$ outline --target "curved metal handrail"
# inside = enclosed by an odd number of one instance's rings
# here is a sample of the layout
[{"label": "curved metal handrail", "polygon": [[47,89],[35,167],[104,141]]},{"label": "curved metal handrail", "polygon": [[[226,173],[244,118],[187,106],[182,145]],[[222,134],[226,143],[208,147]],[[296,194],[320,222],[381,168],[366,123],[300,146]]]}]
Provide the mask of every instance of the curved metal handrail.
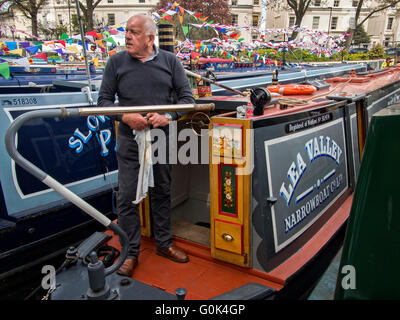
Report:
[{"label": "curved metal handrail", "polygon": [[7,152],[15,162],[42,182],[70,201],[103,225],[111,230],[118,235],[121,246],[121,254],[117,261],[112,265],[104,270],[106,276],[114,272],[120,268],[127,257],[128,251],[128,238],[125,232],[118,226],[92,206],[25,158],[19,153],[16,147],[16,136],[18,131],[26,121],[38,118],[51,118],[60,117],[64,118],[68,117],[92,115],[113,115],[126,113],[166,111],[189,111],[210,110],[214,109],[214,104],[203,104],[199,105],[193,104],[186,104],[184,105],[143,106],[100,107],[70,108],[61,107],[57,109],[36,110],[27,112],[17,117],[10,125],[5,134],[5,144]]}]

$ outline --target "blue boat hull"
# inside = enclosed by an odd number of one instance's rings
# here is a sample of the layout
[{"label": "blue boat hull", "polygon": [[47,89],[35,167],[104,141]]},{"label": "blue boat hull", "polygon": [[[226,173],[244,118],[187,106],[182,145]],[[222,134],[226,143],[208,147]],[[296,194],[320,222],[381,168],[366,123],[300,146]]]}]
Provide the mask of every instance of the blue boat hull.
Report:
[{"label": "blue boat hull", "polygon": [[[17,165],[10,158],[5,149],[4,142],[5,131],[12,121],[22,113],[40,108],[52,108],[61,106],[80,107],[91,106],[85,93],[30,94],[0,95],[0,102],[0,132],[0,160],[2,168],[0,187],[0,277],[5,274],[32,261],[36,258],[63,249],[70,244],[85,238],[94,229],[86,228],[89,224],[93,223],[93,219]],[[113,122],[106,117],[78,117],[65,119],[43,119],[29,122],[18,131],[18,151],[37,166],[41,168],[81,197],[92,203],[98,210],[107,215],[112,215],[113,191],[117,185],[117,167],[115,153],[115,132]],[[94,102],[98,95],[94,92]],[[94,224],[99,228],[98,222]]]}]

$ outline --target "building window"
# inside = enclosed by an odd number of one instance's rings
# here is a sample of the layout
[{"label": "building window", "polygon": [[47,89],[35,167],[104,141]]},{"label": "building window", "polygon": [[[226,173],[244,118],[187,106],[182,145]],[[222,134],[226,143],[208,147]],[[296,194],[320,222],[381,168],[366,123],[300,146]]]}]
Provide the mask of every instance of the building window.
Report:
[{"label": "building window", "polygon": [[257,40],[259,37],[259,35],[255,33],[253,33],[252,36],[252,40]]},{"label": "building window", "polygon": [[115,25],[115,14],[108,14],[108,25]]},{"label": "building window", "polygon": [[341,0],[334,0],[334,7],[339,7],[340,1]]},{"label": "building window", "polygon": [[231,4],[232,6],[236,6],[237,4],[237,0],[231,0]]},{"label": "building window", "polygon": [[254,0],[253,4],[255,5],[259,5],[259,0]]},{"label": "building window", "polygon": [[238,15],[236,14],[232,14],[232,25],[237,25],[238,23]]},{"label": "building window", "polygon": [[63,21],[62,16],[63,18],[62,14],[58,14],[57,17],[58,15],[58,23],[62,25],[63,23]]},{"label": "building window", "polygon": [[314,6],[319,6],[317,7],[321,6],[321,0],[314,0]]},{"label": "building window", "polygon": [[358,5],[358,0],[353,0],[352,3],[352,7],[357,7]]},{"label": "building window", "polygon": [[145,0],[139,0],[139,3],[145,3]]},{"label": "building window", "polygon": [[388,20],[387,26],[387,30],[392,30],[393,22],[394,18],[393,17],[389,17]]},{"label": "building window", "polygon": [[332,30],[336,30],[337,28],[338,17],[332,17],[331,24],[331,28]]},{"label": "building window", "polygon": [[350,17],[349,22],[349,26],[351,29],[355,29],[355,17]]},{"label": "building window", "polygon": [[385,37],[384,44],[385,47],[388,47],[389,46],[390,38],[391,37]]},{"label": "building window", "polygon": [[109,3],[113,3],[113,0],[108,0],[107,2]]},{"label": "building window", "polygon": [[312,29],[317,29],[319,28],[319,24],[320,18],[319,16],[314,16],[313,19]]},{"label": "building window", "polygon": [[294,26],[295,22],[295,17],[291,16],[293,17],[289,17],[289,27]]},{"label": "building window", "polygon": [[258,15],[253,15],[252,20],[252,26],[254,27],[258,27],[259,22],[259,18]]}]

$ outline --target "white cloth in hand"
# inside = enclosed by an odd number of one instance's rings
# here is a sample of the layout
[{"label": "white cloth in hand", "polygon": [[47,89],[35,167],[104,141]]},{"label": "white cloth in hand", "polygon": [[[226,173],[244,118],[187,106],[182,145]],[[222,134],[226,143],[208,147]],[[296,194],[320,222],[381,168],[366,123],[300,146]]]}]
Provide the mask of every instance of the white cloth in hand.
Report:
[{"label": "white cloth in hand", "polygon": [[136,204],[140,203],[146,197],[149,187],[154,187],[154,181],[152,159],[151,136],[149,127],[145,129],[140,131],[133,130],[133,134],[135,135],[135,139],[138,145],[140,169],[139,170],[137,187],[136,196],[136,200],[132,203]]}]

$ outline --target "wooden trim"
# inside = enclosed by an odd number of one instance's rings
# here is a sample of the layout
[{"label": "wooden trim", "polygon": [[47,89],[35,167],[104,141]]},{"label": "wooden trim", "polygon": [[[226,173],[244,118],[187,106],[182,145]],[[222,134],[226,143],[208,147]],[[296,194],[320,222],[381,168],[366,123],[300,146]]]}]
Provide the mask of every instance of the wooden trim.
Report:
[{"label": "wooden trim", "polygon": [[150,237],[152,236],[151,224],[150,209],[149,197],[147,197],[139,203],[139,210],[141,225],[141,233],[143,236]]},{"label": "wooden trim", "polygon": [[[251,205],[251,172],[243,172],[246,165],[250,165],[251,161],[251,136],[247,129],[251,129],[251,121],[244,119],[216,117],[211,120],[210,129],[212,129],[214,124],[219,125],[242,128],[242,157],[228,157],[214,155],[212,151],[213,135],[211,134],[209,139],[210,151],[210,184],[211,204],[210,208],[211,214],[211,254],[213,258],[225,261],[244,267],[250,267],[251,263],[250,235]],[[242,225],[242,254],[233,253],[215,247],[215,219],[225,222]],[[236,168],[236,211],[237,215],[228,214],[221,211],[221,165],[232,166]],[[240,175],[237,174],[240,169],[242,171]]]}]

